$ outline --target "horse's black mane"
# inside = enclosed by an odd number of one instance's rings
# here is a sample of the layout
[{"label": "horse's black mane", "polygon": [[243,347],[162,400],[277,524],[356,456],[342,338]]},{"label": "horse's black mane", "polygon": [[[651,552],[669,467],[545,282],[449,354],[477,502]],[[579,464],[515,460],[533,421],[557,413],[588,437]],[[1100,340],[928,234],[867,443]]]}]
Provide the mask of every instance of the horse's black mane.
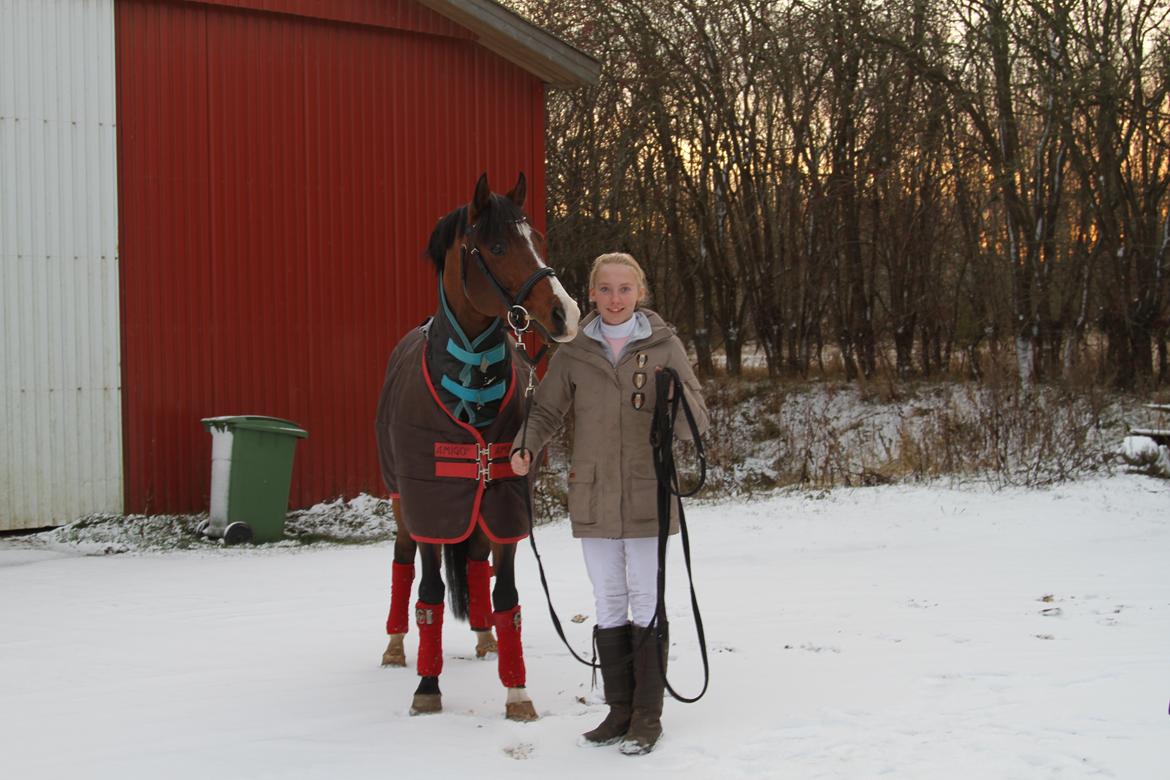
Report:
[{"label": "horse's black mane", "polygon": [[[497,194],[491,194],[488,207],[478,216],[476,229],[479,242],[486,243],[506,240],[510,225],[522,221],[525,217],[524,212],[508,198]],[[467,229],[467,206],[463,206],[442,217],[437,223],[430,237],[426,254],[434,264],[437,272],[442,272],[446,253],[457,237],[463,235]]]}]

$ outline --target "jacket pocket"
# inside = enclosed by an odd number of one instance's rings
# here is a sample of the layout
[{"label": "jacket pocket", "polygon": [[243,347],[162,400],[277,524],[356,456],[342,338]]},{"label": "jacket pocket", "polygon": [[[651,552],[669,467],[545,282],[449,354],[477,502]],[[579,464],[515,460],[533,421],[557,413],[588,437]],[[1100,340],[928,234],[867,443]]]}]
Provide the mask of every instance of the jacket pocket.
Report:
[{"label": "jacket pocket", "polygon": [[569,476],[569,510],[572,523],[586,525],[591,525],[597,522],[594,511],[594,496],[595,468],[594,464],[576,464],[571,468]]},{"label": "jacket pocket", "polygon": [[648,464],[639,464],[631,469],[629,480],[629,493],[628,497],[629,519],[635,521],[657,520],[657,481],[652,467]]}]

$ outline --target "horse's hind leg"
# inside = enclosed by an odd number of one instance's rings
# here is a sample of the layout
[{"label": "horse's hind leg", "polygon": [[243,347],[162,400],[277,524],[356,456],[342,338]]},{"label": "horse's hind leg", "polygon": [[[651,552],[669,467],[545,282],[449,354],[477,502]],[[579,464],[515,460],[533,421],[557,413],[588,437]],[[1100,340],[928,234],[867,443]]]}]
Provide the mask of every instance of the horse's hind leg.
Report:
[{"label": "horse's hind leg", "polygon": [[404,638],[409,629],[409,607],[415,573],[414,563],[417,545],[412,539],[403,521],[401,501],[395,498],[392,503],[396,526],[396,534],[392,567],[391,600],[386,625],[386,632],[390,640],[382,657],[382,666],[406,667],[404,643]]},{"label": "horse's hind leg", "polygon": [[488,560],[491,549],[487,538],[481,533],[475,533],[469,540],[467,551],[467,574],[468,612],[469,623],[477,638],[475,653],[477,658],[483,658],[490,652],[498,652],[497,642],[492,632],[492,608],[490,598],[491,565]]},{"label": "horse's hind leg", "polygon": [[499,649],[498,654],[499,679],[508,690],[506,705],[506,715],[508,719],[520,721],[532,721],[538,718],[535,708],[526,691],[526,675],[521,638],[521,614],[515,582],[515,545],[492,544],[496,566],[496,584],[492,594],[494,610],[493,617]]},{"label": "horse's hind leg", "polygon": [[421,679],[412,701],[411,714],[423,714],[441,711],[441,693],[437,682],[443,666],[442,633],[445,588],[440,573],[441,545],[419,544],[422,575],[415,611],[416,622],[419,630],[418,673]]}]

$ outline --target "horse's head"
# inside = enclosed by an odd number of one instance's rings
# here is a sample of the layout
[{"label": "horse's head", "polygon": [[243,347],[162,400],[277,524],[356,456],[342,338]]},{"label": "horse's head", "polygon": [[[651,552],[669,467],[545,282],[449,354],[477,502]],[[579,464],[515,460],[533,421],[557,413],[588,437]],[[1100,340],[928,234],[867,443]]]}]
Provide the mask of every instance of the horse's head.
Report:
[{"label": "horse's head", "polygon": [[466,221],[447,252],[445,266],[457,271],[463,295],[474,310],[485,317],[502,317],[516,330],[524,330],[533,322],[547,340],[570,341],[577,333],[580,311],[546,263],[546,245],[544,236],[532,226],[523,210],[526,188],[525,178],[522,172],[514,189],[503,196],[490,192],[486,173],[479,178],[471,201],[466,209]]}]

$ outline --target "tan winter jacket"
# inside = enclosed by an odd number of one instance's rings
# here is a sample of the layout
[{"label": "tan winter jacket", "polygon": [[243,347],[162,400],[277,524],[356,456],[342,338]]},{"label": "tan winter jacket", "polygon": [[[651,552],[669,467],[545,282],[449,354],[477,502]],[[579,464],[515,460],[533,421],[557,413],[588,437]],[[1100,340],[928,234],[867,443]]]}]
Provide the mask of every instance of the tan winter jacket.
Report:
[{"label": "tan winter jacket", "polygon": [[[536,391],[525,442],[523,429],[514,441],[513,447],[539,453],[563,423],[564,416],[571,408],[574,421],[571,471],[569,477],[569,510],[574,538],[636,538],[657,536],[656,482],[649,439],[655,402],[655,367],[674,367],[685,384],[685,393],[701,433],[707,430],[708,418],[701,391],[682,344],[669,326],[654,312],[640,308],[650,322],[650,336],[628,342],[616,368],[608,355],[608,347],[584,332],[597,315],[595,311],[582,321],[582,330],[572,342],[561,345],[550,360],[548,371]],[[676,436],[691,438],[682,414],[676,424]],[[678,532],[676,505],[672,504],[671,534]],[[635,409],[635,394],[640,395],[641,407]]]}]

